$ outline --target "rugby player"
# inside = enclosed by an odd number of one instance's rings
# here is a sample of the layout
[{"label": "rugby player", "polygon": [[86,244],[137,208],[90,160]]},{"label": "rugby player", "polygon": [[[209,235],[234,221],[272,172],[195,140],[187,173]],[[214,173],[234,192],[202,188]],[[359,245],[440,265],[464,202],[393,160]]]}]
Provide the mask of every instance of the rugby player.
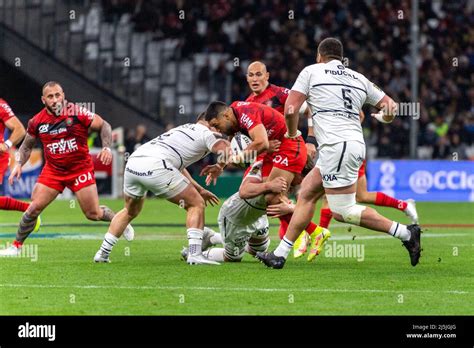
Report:
[{"label": "rugby player", "polygon": [[[43,86],[41,99],[45,107],[28,122],[27,134],[16,156],[16,164],[9,178],[9,183],[13,184],[14,179],[20,178],[22,171],[22,167],[28,160],[37,140],[43,144],[45,161],[45,165],[33,189],[30,205],[21,218],[15,239],[10,247],[0,251],[0,256],[15,256],[20,254],[22,245],[34,228],[38,217],[43,210],[67,187],[74,193],[84,214],[89,220],[98,221],[111,221],[114,215],[113,211],[105,206],[100,206],[92,161],[87,143],[89,129],[99,132],[103,147],[98,156],[99,160],[106,166],[112,162],[112,153],[110,148],[112,140],[111,126],[98,115],[66,101],[64,91],[58,82],[50,81]],[[127,226],[127,239],[133,239],[133,230],[132,226]]]},{"label": "rugby player", "polygon": [[318,45],[317,63],[306,67],[299,75],[292,89],[285,105],[285,114],[288,131],[286,137],[293,140],[299,136],[297,111],[306,99],[313,113],[314,130],[319,147],[319,155],[315,168],[304,178],[300,195],[286,234],[276,249],[271,252],[260,252],[256,255],[266,266],[278,269],[283,268],[289,253],[295,241],[314,214],[316,201],[324,189],[335,220],[361,226],[372,230],[386,233],[400,239],[408,251],[412,266],[417,266],[421,253],[420,227],[416,223],[408,226],[388,219],[379,214],[372,208],[357,204],[356,199],[356,191],[358,171],[365,157],[365,145],[359,115],[362,106],[367,103],[376,107],[380,111],[371,115],[382,123],[390,123],[397,114],[397,107],[393,100],[378,87],[361,74],[342,65],[343,50],[341,42],[333,38],[326,38]]},{"label": "rugby player", "polygon": [[202,242],[205,217],[204,212],[207,203],[214,205],[220,201],[214,194],[200,186],[191,176],[186,169],[190,165],[200,160],[211,152],[220,155],[222,162],[228,162],[230,151],[230,143],[223,138],[221,134],[212,132],[202,113],[198,118],[196,123],[189,123],[174,128],[139,147],[129,158],[126,165],[124,177],[124,196],[125,206],[113,219],[101,245],[94,258],[95,262],[110,262],[109,256],[115,244],[127,225],[141,212],[148,191],[179,206],[187,211],[186,225],[189,248],[188,264],[220,264],[207,258],[202,255]]},{"label": "rugby player", "polygon": [[[22,123],[15,115],[6,101],[0,98],[0,194],[2,191],[2,187],[5,173],[9,165],[9,161],[10,157],[9,152],[10,148],[16,145],[22,141],[26,133],[25,129]],[[24,202],[7,196],[0,196],[0,210],[13,210],[23,212],[27,210],[29,203]],[[9,129],[12,132],[7,140],[4,139],[5,128]]]},{"label": "rugby player", "polygon": [[[251,92],[245,101],[260,103],[271,107],[280,113],[284,113],[284,106],[288,96],[289,92],[287,88],[274,85],[269,82],[270,75],[265,64],[259,61],[255,61],[248,65],[246,79]],[[316,152],[316,143],[312,126],[312,120],[310,115],[310,111],[305,102],[299,112],[302,111],[308,119],[308,134],[305,145],[307,150],[307,156],[313,162]],[[306,228],[307,234],[304,235],[309,243],[314,244],[318,241],[314,238],[324,230],[311,221]],[[282,239],[288,226],[287,218],[280,218],[279,238]]]}]

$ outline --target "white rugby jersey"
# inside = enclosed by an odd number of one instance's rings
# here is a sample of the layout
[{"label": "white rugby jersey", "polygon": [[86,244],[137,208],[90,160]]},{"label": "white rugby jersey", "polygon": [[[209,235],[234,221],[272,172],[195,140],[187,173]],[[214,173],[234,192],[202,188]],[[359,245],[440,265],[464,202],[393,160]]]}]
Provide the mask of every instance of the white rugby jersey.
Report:
[{"label": "white rugby jersey", "polygon": [[344,66],[339,60],[332,60],[326,63],[313,64],[306,67],[301,71],[292,89],[306,95],[308,104],[313,116],[313,128],[319,146],[353,140],[364,143],[359,113],[365,103],[375,105],[384,97],[385,93],[378,87],[361,74]]},{"label": "white rugby jersey", "polygon": [[[266,209],[267,205],[263,194],[250,199],[242,199],[239,195],[239,191],[227,199],[222,205],[220,214],[223,216],[235,225],[242,226],[247,226],[256,222],[259,217],[266,214]],[[258,179],[263,183],[262,170],[263,161],[258,161],[253,164],[251,169],[244,179],[252,177]]]},{"label": "white rugby jersey", "polygon": [[176,127],[146,143],[137,148],[129,158],[140,157],[151,157],[165,160],[176,168],[181,170],[198,161],[210,153],[213,145],[223,137],[218,133],[214,133],[205,126],[198,123],[190,123]]}]

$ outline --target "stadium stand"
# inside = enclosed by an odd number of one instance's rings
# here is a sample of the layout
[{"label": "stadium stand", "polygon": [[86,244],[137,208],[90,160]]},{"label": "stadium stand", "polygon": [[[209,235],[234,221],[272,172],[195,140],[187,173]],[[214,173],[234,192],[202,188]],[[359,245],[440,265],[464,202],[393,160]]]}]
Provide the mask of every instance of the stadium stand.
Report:
[{"label": "stadium stand", "polygon": [[[191,119],[211,100],[243,100],[248,94],[244,71],[251,60],[260,59],[267,63],[274,84],[290,87],[303,67],[314,62],[315,44],[328,35],[337,36],[343,41],[348,64],[364,74],[401,102],[410,102],[409,68],[411,64],[409,44],[410,6],[408,1],[374,2],[368,0],[332,2],[224,0],[199,2],[166,0],[142,0],[62,1],[46,0],[25,2],[3,1],[0,6],[4,7],[2,23],[22,34],[84,76],[129,102],[157,121],[178,124]],[[472,86],[474,61],[474,1],[461,0],[454,2],[429,1],[420,3],[420,59],[417,63],[420,73],[419,96],[421,103],[418,143],[418,158],[452,158],[452,153],[457,151],[459,159],[474,158],[474,90]],[[406,136],[410,118],[398,118],[390,129],[367,117],[364,123],[369,158],[408,158],[409,146]],[[74,14],[63,10],[74,7]]]}]

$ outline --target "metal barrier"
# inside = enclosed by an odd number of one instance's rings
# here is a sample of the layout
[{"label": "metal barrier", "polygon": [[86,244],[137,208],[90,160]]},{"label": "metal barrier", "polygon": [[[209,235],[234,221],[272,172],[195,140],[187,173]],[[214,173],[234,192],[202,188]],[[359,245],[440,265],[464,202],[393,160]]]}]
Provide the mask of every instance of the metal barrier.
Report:
[{"label": "metal barrier", "polygon": [[[231,98],[231,74],[216,77],[214,72],[221,61],[230,61],[228,55],[210,54],[196,54],[190,59],[182,59],[178,39],[155,40],[152,32],[134,32],[130,14],[124,14],[110,22],[106,21],[99,1],[64,0],[0,0],[0,19],[1,23],[24,39],[40,48],[56,59],[121,99],[133,105],[153,119],[164,123],[181,123],[191,119],[205,107],[210,100],[221,99],[229,102]],[[204,79],[197,78],[204,75]]]}]

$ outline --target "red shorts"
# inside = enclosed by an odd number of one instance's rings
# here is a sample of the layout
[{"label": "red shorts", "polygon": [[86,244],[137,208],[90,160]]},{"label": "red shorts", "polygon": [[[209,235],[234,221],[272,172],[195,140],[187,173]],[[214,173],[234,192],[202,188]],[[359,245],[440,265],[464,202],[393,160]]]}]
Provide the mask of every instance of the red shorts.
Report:
[{"label": "red shorts", "polygon": [[37,182],[54,189],[62,193],[65,187],[69,188],[72,192],[76,192],[85,187],[92,185],[96,183],[95,179],[94,170],[93,168],[87,168],[82,171],[70,174],[60,174],[52,169],[46,165],[38,178]]},{"label": "red shorts", "polygon": [[[286,138],[283,139],[278,151],[270,154],[264,153],[258,155],[255,161],[263,161],[262,172],[262,177],[268,177],[273,167],[275,167],[287,171],[298,174],[302,172],[306,164],[307,158],[307,152],[305,144],[301,136],[294,140]],[[249,167],[245,173],[244,177],[250,169]]]},{"label": "red shorts", "polygon": [[364,160],[359,169],[358,174],[358,178],[360,178],[364,176],[365,176],[366,168],[366,160]]}]

